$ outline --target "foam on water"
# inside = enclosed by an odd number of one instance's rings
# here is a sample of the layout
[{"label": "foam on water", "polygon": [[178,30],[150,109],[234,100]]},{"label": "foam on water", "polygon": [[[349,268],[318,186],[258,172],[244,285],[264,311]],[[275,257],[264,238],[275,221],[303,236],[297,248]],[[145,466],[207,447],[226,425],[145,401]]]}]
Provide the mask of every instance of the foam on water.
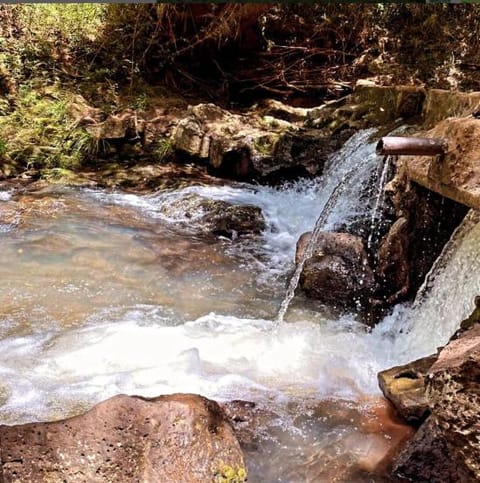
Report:
[{"label": "foam on water", "polygon": [[10,191],[0,190],[0,201],[9,201],[12,197],[12,192]]},{"label": "foam on water", "polygon": [[247,319],[211,314],[178,326],[144,325],[144,307],[129,312],[131,318],[61,333],[53,333],[21,338],[6,339],[1,342],[0,371],[2,382],[9,387],[9,399],[1,411],[14,413],[19,420],[51,416],[51,407],[68,392],[69,397],[85,403],[93,403],[118,393],[139,394],[146,396],[177,392],[195,392],[217,399],[253,399],[266,404],[304,397],[336,397],[355,399],[376,392],[375,374],[382,368],[385,347],[371,345],[371,337],[362,326],[347,318],[337,321],[326,321],[322,325],[305,322],[284,325],[274,331],[272,320]]},{"label": "foam on water", "polygon": [[282,274],[293,265],[296,243],[301,234],[312,229],[315,221],[337,186],[351,170],[356,170],[349,184],[349,196],[342,197],[326,221],[325,229],[330,230],[341,223],[348,223],[369,208],[358,201],[378,163],[375,154],[375,143],[368,142],[375,130],[369,129],[360,131],[351,137],[340,151],[332,156],[326,164],[324,174],[319,178],[288,183],[280,187],[256,186],[245,184],[238,184],[234,186],[193,186],[174,191],[162,192],[146,196],[132,194],[92,192],[91,195],[105,203],[113,203],[136,207],[148,216],[191,230],[201,219],[202,213],[192,217],[191,213],[186,216],[185,210],[179,201],[193,194],[210,199],[222,200],[239,205],[253,205],[261,208],[266,221],[266,229],[263,234],[263,244],[257,248],[262,256],[262,268],[268,271],[270,276]]}]

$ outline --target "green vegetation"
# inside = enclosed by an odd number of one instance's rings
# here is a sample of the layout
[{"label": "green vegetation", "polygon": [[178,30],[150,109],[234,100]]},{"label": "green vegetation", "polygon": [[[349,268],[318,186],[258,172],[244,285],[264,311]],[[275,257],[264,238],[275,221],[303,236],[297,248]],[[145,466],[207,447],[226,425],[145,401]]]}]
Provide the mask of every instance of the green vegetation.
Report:
[{"label": "green vegetation", "polygon": [[215,483],[243,483],[247,481],[247,471],[243,466],[239,466],[235,468],[225,464],[219,471],[215,473],[214,480]]},{"label": "green vegetation", "polygon": [[[267,96],[304,105],[320,104],[322,99],[340,97],[350,92],[357,79],[368,78],[380,84],[422,84],[432,87],[480,90],[480,78],[476,68],[480,63],[480,6],[357,3],[205,3],[130,4],[30,4],[0,5],[0,159],[21,169],[33,167],[40,169],[75,169],[93,160],[103,140],[94,140],[69,112],[70,101],[80,94],[85,104],[102,112],[90,122],[99,123],[107,114],[120,115],[128,108],[140,119],[153,105],[151,92],[167,91],[161,102],[173,91],[187,99],[185,104],[206,101],[227,106],[250,105]],[[160,163],[171,154],[170,142],[161,139],[154,143],[150,155]],[[261,142],[257,149],[266,150],[270,145]]]},{"label": "green vegetation", "polygon": [[68,112],[67,107],[69,99],[69,95],[53,87],[45,88],[32,88],[23,83],[19,88],[14,109],[8,114],[0,117],[0,130],[2,137],[0,144],[0,152],[1,156],[27,168],[54,168],[73,169],[78,167],[95,153],[96,145],[94,139],[82,128],[78,126]]}]

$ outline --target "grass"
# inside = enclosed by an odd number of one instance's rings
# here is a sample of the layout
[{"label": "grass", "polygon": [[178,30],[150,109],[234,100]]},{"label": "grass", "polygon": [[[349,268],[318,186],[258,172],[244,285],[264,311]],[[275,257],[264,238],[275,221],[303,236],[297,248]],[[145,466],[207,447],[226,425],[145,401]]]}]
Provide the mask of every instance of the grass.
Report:
[{"label": "grass", "polygon": [[4,159],[12,161],[20,167],[42,169],[58,168],[65,169],[74,169],[79,167],[93,156],[98,148],[96,142],[89,133],[77,124],[68,111],[70,94],[59,89],[51,87],[43,90],[24,84],[19,88],[15,103],[15,108],[8,114],[0,117],[0,131],[2,135],[2,141],[0,145],[0,154]]}]

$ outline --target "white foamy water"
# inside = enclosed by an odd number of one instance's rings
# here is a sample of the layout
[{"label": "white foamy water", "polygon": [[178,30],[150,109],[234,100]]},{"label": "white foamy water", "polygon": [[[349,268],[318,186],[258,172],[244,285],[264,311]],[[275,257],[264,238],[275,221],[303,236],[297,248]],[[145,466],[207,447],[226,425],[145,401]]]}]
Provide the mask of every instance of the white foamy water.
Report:
[{"label": "white foamy water", "polygon": [[[25,420],[65,413],[57,408],[63,399],[89,404],[120,392],[150,395],[175,392],[196,392],[218,399],[286,400],[305,397],[355,399],[378,393],[376,374],[382,368],[433,352],[437,346],[445,343],[463,317],[471,310],[473,298],[480,290],[480,264],[476,250],[480,230],[477,226],[465,237],[436,278],[432,292],[416,310],[400,306],[371,332],[348,316],[335,320],[296,307],[288,322],[275,329],[272,321],[283,294],[277,290],[256,292],[259,276],[274,285],[279,274],[284,277],[292,263],[296,241],[302,232],[309,230],[341,178],[356,168],[365,181],[376,166],[372,159],[373,145],[366,142],[372,132],[362,132],[353,137],[328,164],[325,177],[274,188],[248,185],[211,187],[198,186],[146,196],[115,193],[62,194],[51,206],[62,206],[63,218],[45,219],[34,218],[34,228],[15,235],[3,234],[2,278],[4,285],[0,373],[6,401],[1,410],[6,419]],[[261,239],[228,244],[223,249],[239,251],[233,260],[222,255],[212,242],[182,241],[182,235],[168,234],[163,227],[182,225],[186,220],[179,200],[192,195],[261,207],[268,225]],[[338,201],[331,224],[344,222],[355,215],[360,190],[352,187]],[[256,264],[242,258],[242,243],[257,250]],[[196,219],[188,218],[189,228],[194,228]],[[126,211],[110,211],[116,206],[124,206]],[[254,313],[265,315],[252,319]]]},{"label": "white foamy water", "polygon": [[3,340],[2,346],[0,379],[8,386],[9,398],[1,411],[11,412],[19,419],[47,418],[63,398],[93,403],[118,393],[137,394],[148,396],[176,392],[195,392],[217,399],[243,399],[259,401],[269,405],[281,405],[291,399],[337,397],[353,400],[376,391],[375,375],[380,370],[384,347],[370,347],[370,337],[363,328],[348,320],[327,322],[323,325],[302,322],[284,325],[277,330],[272,330],[272,321],[247,319],[209,314],[194,321],[177,326],[145,324],[131,316],[104,324],[66,332]]},{"label": "white foamy water", "polygon": [[0,191],[0,201],[9,201],[11,199],[12,195],[10,191]]},{"label": "white foamy water", "polygon": [[357,133],[348,140],[342,150],[331,157],[326,165],[324,175],[314,180],[304,180],[288,183],[281,187],[255,186],[244,184],[220,186],[193,186],[171,192],[162,192],[154,195],[142,196],[132,194],[93,192],[92,196],[107,204],[111,203],[135,207],[147,215],[181,228],[194,229],[195,223],[200,221],[203,213],[199,213],[192,217],[191,213],[186,214],[186,208],[180,201],[194,195],[208,199],[222,200],[238,205],[253,205],[261,208],[267,225],[263,235],[263,244],[256,248],[267,257],[263,261],[271,274],[284,273],[285,269],[293,265],[296,243],[301,234],[312,229],[319,214],[325,206],[336,187],[352,170],[356,170],[349,184],[348,195],[338,200],[337,207],[328,218],[325,225],[325,230],[331,230],[341,223],[347,223],[368,209],[364,201],[360,203],[360,197],[377,165],[377,159],[375,153],[375,143],[368,142],[375,130],[369,129]]}]

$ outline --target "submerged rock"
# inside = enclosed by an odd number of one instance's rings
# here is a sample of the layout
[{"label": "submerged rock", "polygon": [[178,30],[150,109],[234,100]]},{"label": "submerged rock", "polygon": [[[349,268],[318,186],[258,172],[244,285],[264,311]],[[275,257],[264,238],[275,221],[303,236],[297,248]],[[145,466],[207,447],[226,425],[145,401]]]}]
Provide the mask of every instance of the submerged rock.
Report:
[{"label": "submerged rock", "polygon": [[265,222],[261,208],[251,205],[235,205],[225,201],[207,198],[194,193],[190,193],[162,205],[160,212],[165,216],[176,220],[190,229],[217,236],[222,236],[231,239],[247,235],[260,234],[265,227]]},{"label": "submerged rock", "polygon": [[[322,232],[319,236],[313,251],[313,256],[306,261],[300,280],[300,286],[309,297],[315,298],[327,304],[340,307],[356,307],[364,305],[375,289],[375,282],[373,273],[368,263],[367,255],[361,238],[347,233]],[[312,233],[304,233],[300,238],[297,244],[296,262],[297,264],[303,255]]]},{"label": "submerged rock", "polygon": [[43,423],[33,423],[16,426],[0,426],[0,451],[1,457],[0,480],[7,482],[31,482],[44,483],[54,481],[83,482],[99,482],[115,481],[127,483],[142,482],[191,482],[236,481],[240,483],[246,480],[245,462],[239,444],[223,411],[217,403],[197,395],[178,394],[149,399],[120,395],[103,402],[84,414],[63,421]]}]

